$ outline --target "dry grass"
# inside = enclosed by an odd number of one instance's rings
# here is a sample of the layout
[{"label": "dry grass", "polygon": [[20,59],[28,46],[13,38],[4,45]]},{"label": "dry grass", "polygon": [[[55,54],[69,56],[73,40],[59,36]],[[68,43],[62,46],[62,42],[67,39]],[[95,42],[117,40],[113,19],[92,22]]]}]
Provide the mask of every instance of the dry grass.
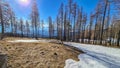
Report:
[{"label": "dry grass", "polygon": [[[8,58],[8,68],[63,68],[65,64],[65,60],[70,58],[75,60],[77,61],[78,54],[82,53],[82,52],[74,50],[74,49],[58,44],[50,43],[40,43],[42,42],[36,43],[11,43],[6,41],[10,40],[14,40],[17,38],[7,38],[2,41],[0,41],[0,53],[5,54],[7,54]],[[19,38],[18,38],[16,39],[21,39]]]}]

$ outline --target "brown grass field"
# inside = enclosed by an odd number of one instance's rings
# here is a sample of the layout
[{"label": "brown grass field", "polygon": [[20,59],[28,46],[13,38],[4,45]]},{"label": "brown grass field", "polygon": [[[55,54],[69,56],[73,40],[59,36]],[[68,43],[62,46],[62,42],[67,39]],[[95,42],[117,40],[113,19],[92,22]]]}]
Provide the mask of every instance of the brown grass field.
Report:
[{"label": "brown grass field", "polygon": [[[13,40],[22,39],[20,38],[12,38],[8,37],[10,38],[5,38],[5,39],[0,41],[0,54],[6,54],[8,58],[7,59],[7,68],[64,68],[65,64],[65,60],[69,59],[73,59],[77,61],[78,61],[78,54],[82,53],[82,51],[78,51],[70,47],[69,47],[59,44],[44,42],[28,43],[22,43],[18,42],[18,43],[7,42]],[[21,38],[24,39],[28,39],[26,38]]]}]

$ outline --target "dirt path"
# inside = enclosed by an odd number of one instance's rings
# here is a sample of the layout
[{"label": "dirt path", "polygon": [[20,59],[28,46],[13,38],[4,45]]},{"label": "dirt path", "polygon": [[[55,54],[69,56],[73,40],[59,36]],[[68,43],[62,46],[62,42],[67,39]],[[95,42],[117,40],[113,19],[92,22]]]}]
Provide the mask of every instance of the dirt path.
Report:
[{"label": "dirt path", "polygon": [[74,49],[64,46],[60,45],[61,44],[47,43],[39,43],[41,42],[37,43],[14,43],[6,42],[6,40],[2,41],[0,41],[0,53],[5,54],[7,54],[8,58],[8,68],[63,68],[65,64],[65,60],[71,58],[71,59],[78,60],[77,58],[78,54],[82,53],[82,52],[74,50]]}]

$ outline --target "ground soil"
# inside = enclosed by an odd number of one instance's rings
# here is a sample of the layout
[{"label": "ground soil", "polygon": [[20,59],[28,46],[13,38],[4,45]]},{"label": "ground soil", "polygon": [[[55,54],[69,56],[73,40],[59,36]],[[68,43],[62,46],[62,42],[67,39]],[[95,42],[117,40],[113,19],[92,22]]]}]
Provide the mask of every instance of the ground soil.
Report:
[{"label": "ground soil", "polygon": [[[69,59],[73,59],[77,61],[78,61],[78,55],[83,52],[81,51],[79,51],[73,48],[69,47],[59,44],[44,42],[28,43],[22,43],[18,42],[20,43],[7,42],[11,40],[24,39],[22,38],[6,38],[0,41],[0,54],[6,54],[8,58],[7,61],[7,68],[64,68],[65,64],[65,60]],[[23,38],[26,39],[28,38]]]}]

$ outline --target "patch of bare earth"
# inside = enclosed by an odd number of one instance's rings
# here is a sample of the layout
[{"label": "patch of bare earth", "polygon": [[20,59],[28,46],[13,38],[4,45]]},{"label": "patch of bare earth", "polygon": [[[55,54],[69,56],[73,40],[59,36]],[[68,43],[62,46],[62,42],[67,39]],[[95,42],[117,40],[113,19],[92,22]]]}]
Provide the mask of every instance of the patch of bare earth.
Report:
[{"label": "patch of bare earth", "polygon": [[37,43],[12,43],[8,42],[5,40],[1,41],[0,42],[0,53],[3,54],[7,54],[8,58],[8,66],[6,67],[11,68],[64,68],[65,63],[65,59],[66,60],[70,58],[73,59],[77,61],[78,59],[78,54],[82,53],[82,52],[75,50],[69,47],[64,46],[59,44],[41,42]]}]

